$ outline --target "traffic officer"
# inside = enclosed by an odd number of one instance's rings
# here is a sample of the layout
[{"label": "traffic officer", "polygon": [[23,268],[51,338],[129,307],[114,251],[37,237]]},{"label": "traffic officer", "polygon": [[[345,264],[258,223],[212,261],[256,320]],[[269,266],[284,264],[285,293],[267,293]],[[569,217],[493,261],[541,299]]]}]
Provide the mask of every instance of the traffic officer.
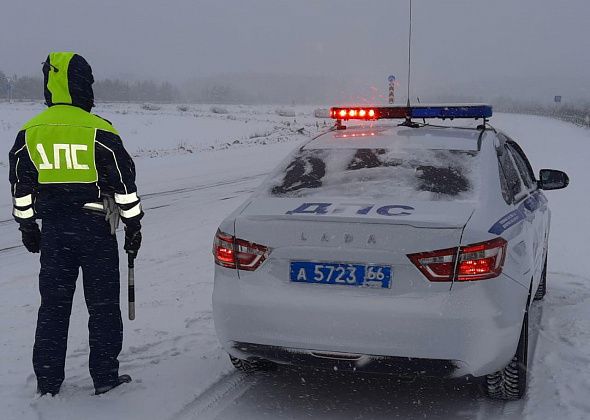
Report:
[{"label": "traffic officer", "polygon": [[[82,56],[69,52],[52,52],[43,64],[44,88],[47,109],[26,123],[18,134],[9,156],[14,218],[19,223],[23,243],[29,252],[40,253],[39,289],[41,296],[33,354],[33,362],[39,394],[57,394],[63,381],[69,321],[78,272],[82,268],[84,293],[89,315],[89,368],[97,395],[131,380],[128,375],[120,375],[118,358],[122,345],[122,322],[119,301],[120,290],[118,248],[114,233],[119,215],[125,226],[125,250],[135,257],[141,245],[141,219],[143,214],[135,183],[135,167],[117,132],[109,122],[91,113],[94,102],[92,68]],[[38,228],[37,219],[41,220],[42,232]]]}]

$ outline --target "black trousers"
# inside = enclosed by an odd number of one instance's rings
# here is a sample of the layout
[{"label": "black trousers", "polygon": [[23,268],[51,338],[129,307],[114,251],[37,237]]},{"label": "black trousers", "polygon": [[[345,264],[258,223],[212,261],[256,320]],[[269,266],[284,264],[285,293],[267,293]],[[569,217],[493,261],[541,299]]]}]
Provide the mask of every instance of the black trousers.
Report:
[{"label": "black trousers", "polygon": [[95,387],[115,384],[118,377],[118,356],[121,350],[123,334],[119,301],[120,287],[118,250],[116,237],[110,234],[109,227],[103,215],[80,211],[57,218],[43,218],[42,223],[41,262],[39,285],[41,297],[33,354],[33,363],[40,391],[57,393],[63,381],[70,313],[78,275],[81,267],[83,275],[84,294],[89,315],[89,368]]}]

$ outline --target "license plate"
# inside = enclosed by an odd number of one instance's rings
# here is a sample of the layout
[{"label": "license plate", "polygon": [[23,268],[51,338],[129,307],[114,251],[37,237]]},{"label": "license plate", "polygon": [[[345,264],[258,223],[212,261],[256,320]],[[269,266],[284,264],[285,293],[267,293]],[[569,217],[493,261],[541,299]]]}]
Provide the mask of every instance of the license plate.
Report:
[{"label": "license plate", "polygon": [[391,288],[392,270],[390,266],[334,263],[321,263],[298,261],[293,261],[290,265],[290,278],[291,282],[322,284],[380,288]]}]

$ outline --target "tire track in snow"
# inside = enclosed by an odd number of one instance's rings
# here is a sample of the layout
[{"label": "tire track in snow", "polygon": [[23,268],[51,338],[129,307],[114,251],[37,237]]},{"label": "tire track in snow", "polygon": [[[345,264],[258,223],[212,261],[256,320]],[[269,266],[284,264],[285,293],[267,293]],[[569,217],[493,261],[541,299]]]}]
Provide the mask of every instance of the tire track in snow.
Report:
[{"label": "tire track in snow", "polygon": [[[204,184],[191,187],[187,187],[148,193],[144,194],[140,194],[142,201],[149,200],[155,197],[160,197],[170,195],[175,195],[187,192],[191,192],[208,189],[244,182],[261,178],[269,173],[261,173],[255,175],[216,182],[208,184]],[[12,223],[15,223],[13,218],[0,220],[0,226],[13,226]]]},{"label": "tire track in snow", "polygon": [[[237,371],[222,377],[174,415],[171,419],[214,419],[221,415],[227,415],[231,418],[238,418],[252,406],[252,396],[245,395],[250,391],[255,394],[265,394],[268,400],[278,401],[285,400],[285,394],[302,392],[292,386],[292,378],[280,374],[269,377],[259,374],[246,375]],[[432,386],[431,404],[439,404],[445,407],[454,418],[462,417],[480,420],[501,418],[509,420],[522,418],[528,397],[518,401],[495,401],[485,397],[482,386],[479,393],[471,394],[466,390],[442,391]],[[531,311],[529,359],[529,375],[533,375],[533,370],[538,367],[537,346],[543,314],[543,303],[534,301]],[[418,395],[424,391],[423,386],[430,387],[428,382],[405,385],[406,390],[402,391],[391,388],[392,395],[397,395],[399,408],[396,414],[412,418],[419,414],[428,415],[428,411],[422,411],[414,405],[403,405],[403,396]],[[319,405],[316,413],[303,410],[300,417],[325,417]],[[374,403],[376,407],[389,408],[376,395]],[[336,394],[346,395],[346,384],[341,390],[335,389]],[[447,406],[452,399],[457,399],[455,407]],[[379,377],[375,376],[372,380],[380,381]],[[451,380],[444,380],[449,386]],[[269,393],[269,388],[276,394]],[[381,418],[378,414],[375,418]]]},{"label": "tire track in snow", "polygon": [[[155,198],[178,195],[198,191],[247,182],[256,180],[267,175],[267,173],[262,173],[244,177],[231,179],[208,184],[204,184],[191,187],[186,187],[149,193],[141,195],[142,202],[147,201],[149,202]],[[17,245],[19,244],[0,248],[0,255],[7,252],[24,248],[24,245]],[[0,220],[0,227],[5,227],[13,228],[14,219]],[[152,210],[170,206],[173,204],[165,204],[163,205],[145,206],[145,210]],[[246,190],[239,190],[229,193],[233,194],[246,192]]]},{"label": "tire track in snow", "polygon": [[441,418],[467,418],[481,420],[502,418],[508,420],[522,418],[523,401],[509,402],[493,401],[476,391],[477,385],[462,385],[457,381],[453,386],[451,380],[432,380],[424,379],[409,383],[391,377],[376,375],[348,375],[337,378],[330,377],[331,373],[296,369],[280,369],[277,373],[266,375],[261,373],[246,375],[236,372],[223,377],[173,415],[170,419],[229,419],[320,418],[360,418],[383,419],[395,417],[404,418],[428,418],[432,416]]},{"label": "tire track in snow", "polygon": [[269,174],[265,172],[245,177],[236,178],[217,182],[208,184],[199,185],[191,187],[179,188],[170,190],[166,190],[157,192],[149,193],[141,195],[142,200],[149,199],[153,197],[160,197],[168,195],[174,195],[183,193],[188,192],[192,192],[202,190],[209,189],[232,184],[245,182],[258,179]]},{"label": "tire track in snow", "polygon": [[201,419],[205,420],[214,419],[225,408],[237,400],[254,385],[258,381],[256,375],[249,375],[235,371],[221,377],[220,379],[195,397],[192,401],[185,405],[181,410],[170,417],[171,420],[194,419]]},{"label": "tire track in snow", "polygon": [[[491,418],[514,419],[522,420],[527,399],[526,395],[521,400],[513,401],[499,401],[489,400],[486,396],[482,403],[481,408],[476,417],[479,420],[483,420]],[[534,301],[529,312],[530,316],[529,323],[529,352],[528,356],[529,360],[528,365],[528,381],[530,385],[534,369],[540,362],[536,359],[537,347],[540,334],[540,328],[543,316],[543,302]],[[527,393],[531,391],[529,386]]]},{"label": "tire track in snow", "polygon": [[542,305],[543,319],[538,324],[540,351],[532,367],[532,374],[523,418],[534,419],[539,418],[539,413],[545,413],[545,418],[587,418],[590,408],[587,397],[590,386],[590,377],[587,369],[581,368],[590,365],[590,352],[588,346],[588,310],[590,302],[590,290],[588,286],[590,279],[587,274],[579,274],[557,271],[548,271],[549,288]]}]

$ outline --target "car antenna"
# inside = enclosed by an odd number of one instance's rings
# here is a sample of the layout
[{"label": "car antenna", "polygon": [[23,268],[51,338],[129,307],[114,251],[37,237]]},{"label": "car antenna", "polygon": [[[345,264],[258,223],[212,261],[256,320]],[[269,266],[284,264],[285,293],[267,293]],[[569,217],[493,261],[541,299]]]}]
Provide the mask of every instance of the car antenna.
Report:
[{"label": "car antenna", "polygon": [[406,106],[408,111],[404,122],[399,125],[402,126],[406,126],[414,128],[417,128],[419,125],[415,123],[411,120],[411,105],[410,101],[411,83],[411,51],[412,29],[412,0],[409,0],[409,21],[408,44],[408,66],[407,97],[407,102]]}]

